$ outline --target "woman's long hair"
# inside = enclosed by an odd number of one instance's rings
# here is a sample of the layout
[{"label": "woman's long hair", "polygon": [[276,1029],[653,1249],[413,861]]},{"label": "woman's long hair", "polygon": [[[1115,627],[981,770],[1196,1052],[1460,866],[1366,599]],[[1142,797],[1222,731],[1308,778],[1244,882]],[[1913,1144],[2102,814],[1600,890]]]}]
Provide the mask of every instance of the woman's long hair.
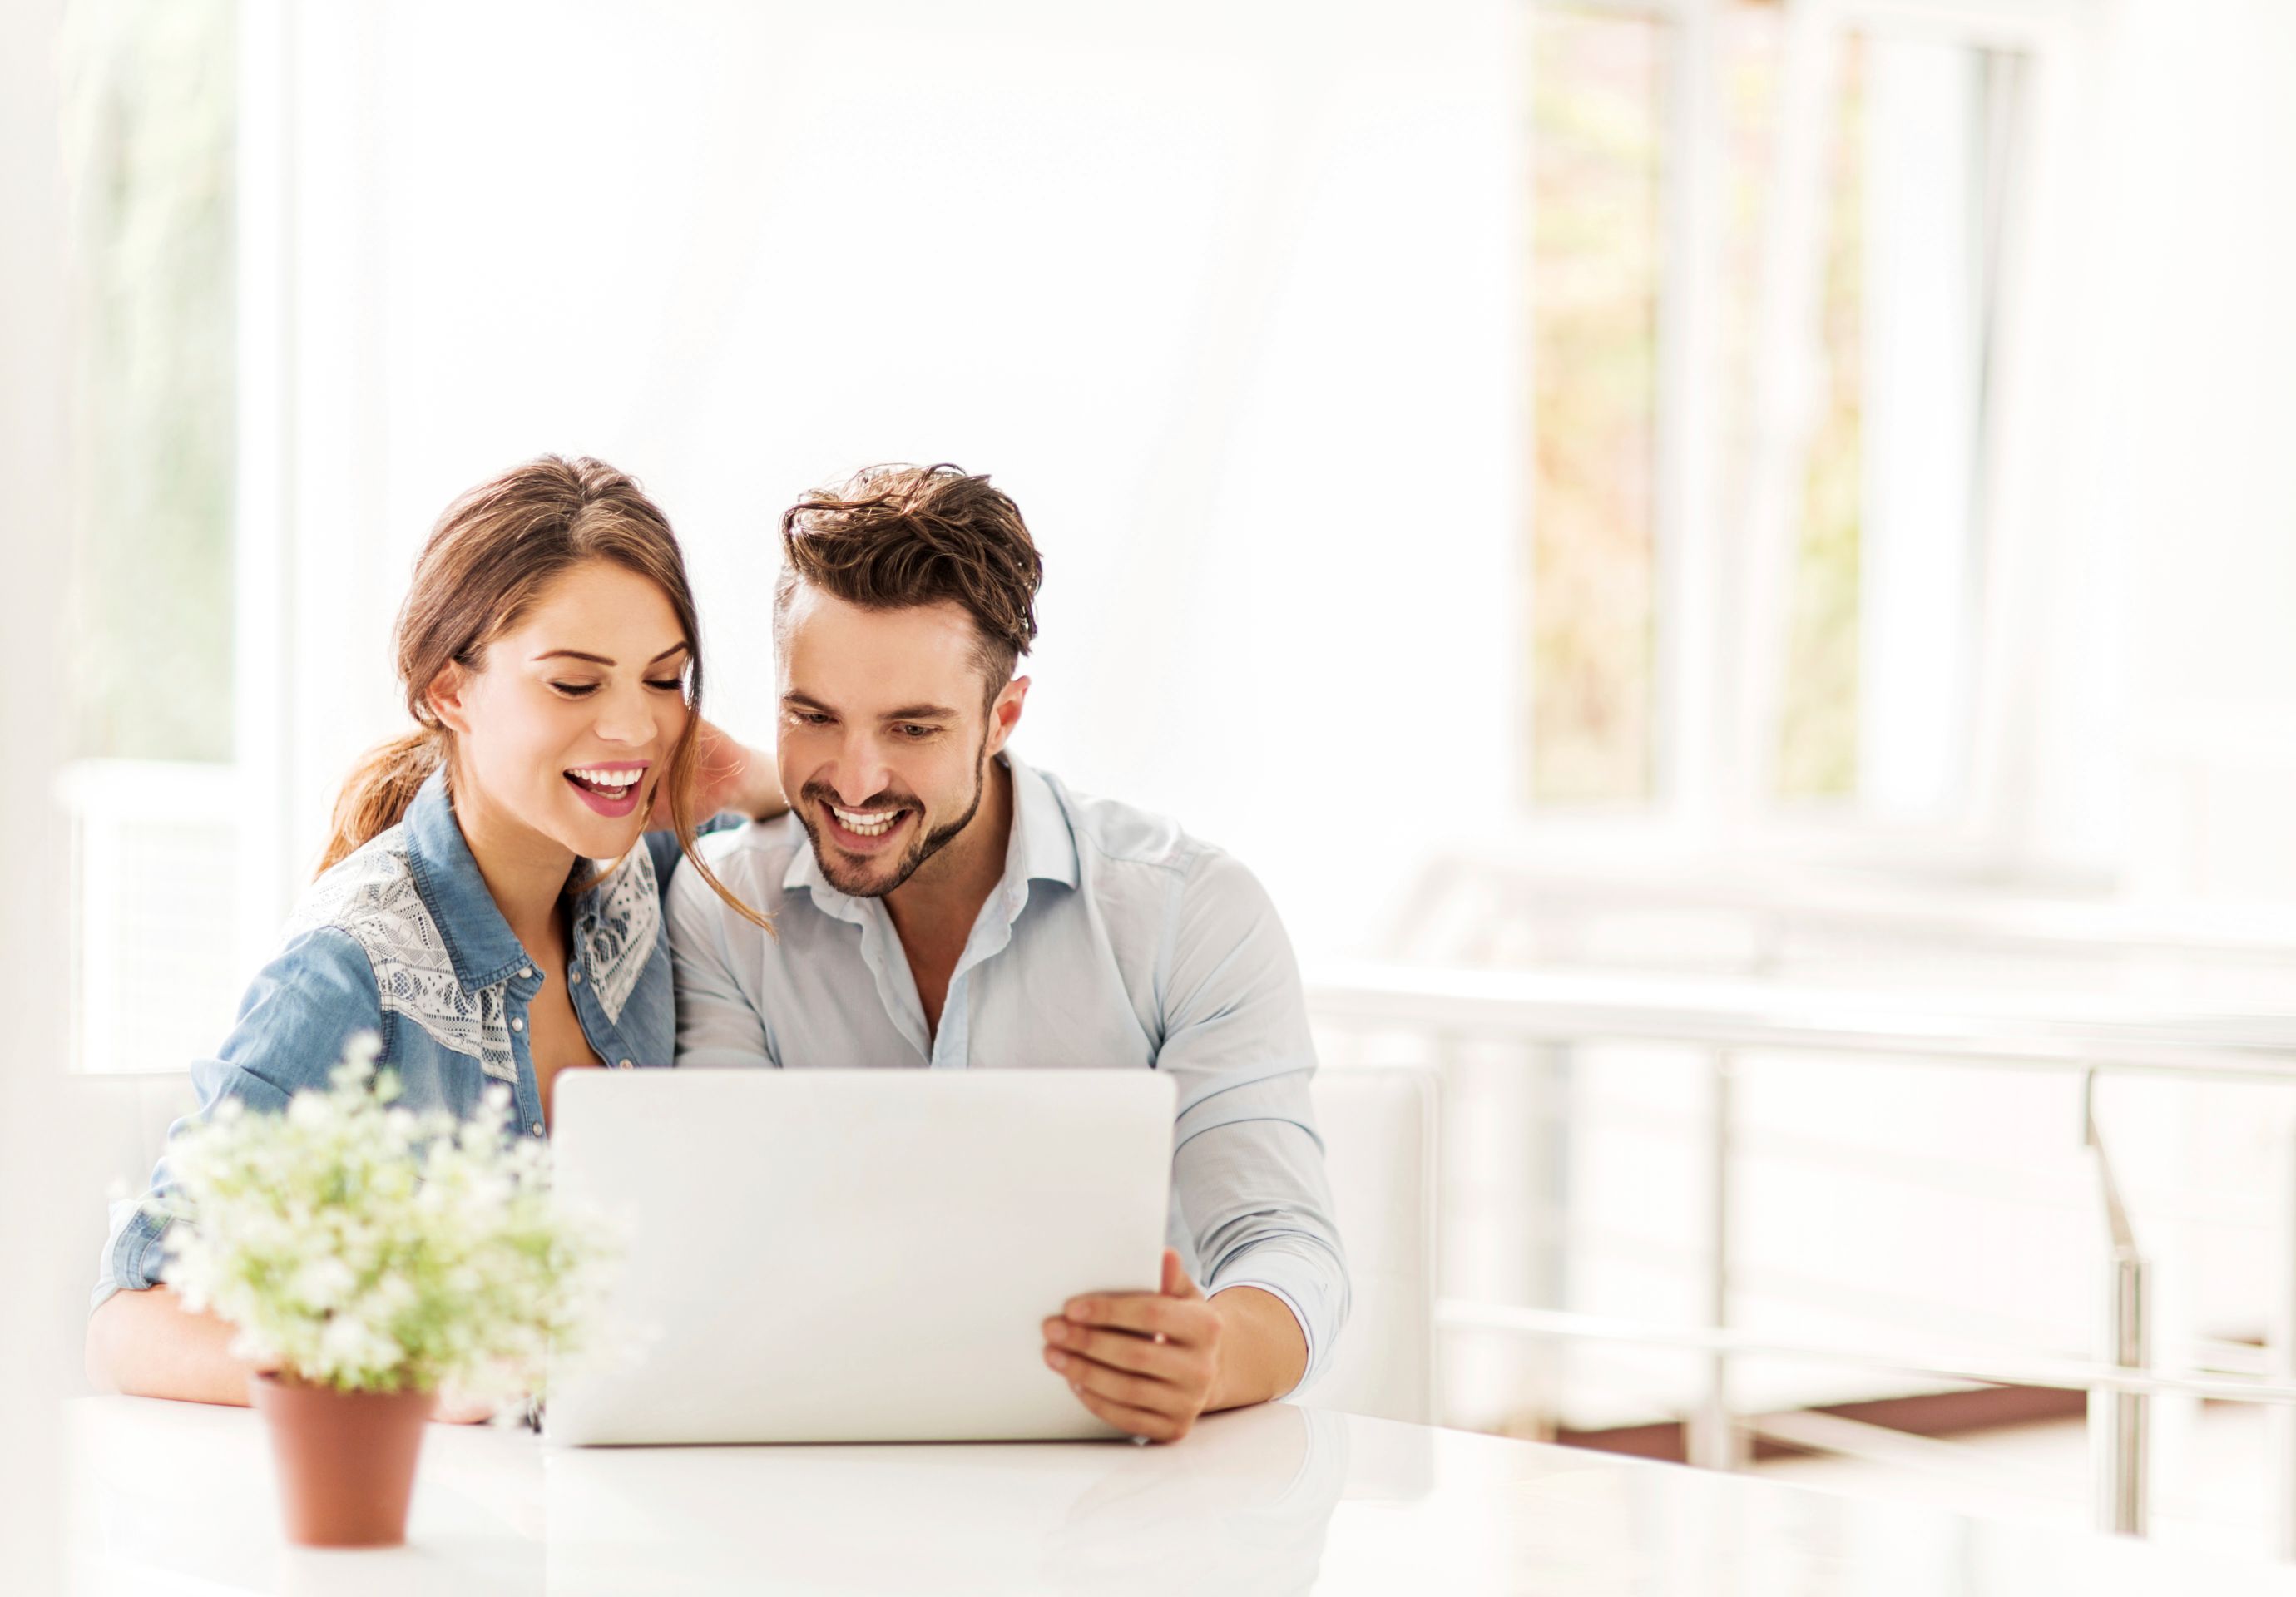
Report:
[{"label": "woman's long hair", "polygon": [[338,796],[321,872],[402,819],[424,781],[448,760],[452,737],[426,701],[430,686],[451,662],[475,672],[488,642],[516,625],[547,584],[577,564],[607,560],[652,581],[668,600],[690,648],[686,675],[688,717],[668,761],[665,777],[673,826],[687,862],[737,914],[771,930],[768,920],[731,893],[693,849],[702,679],[698,618],[679,546],[664,516],[631,478],[594,459],[542,455],[466,491],[440,516],[418,558],[412,583],[394,628],[396,667],[416,729],[378,744],[359,760]]}]

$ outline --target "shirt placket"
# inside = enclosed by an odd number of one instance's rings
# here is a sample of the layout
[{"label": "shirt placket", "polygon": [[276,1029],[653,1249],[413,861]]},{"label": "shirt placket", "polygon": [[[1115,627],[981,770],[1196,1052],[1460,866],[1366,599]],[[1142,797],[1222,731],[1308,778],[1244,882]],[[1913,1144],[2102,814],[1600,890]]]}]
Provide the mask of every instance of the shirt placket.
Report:
[{"label": "shirt placket", "polygon": [[1015,921],[1027,899],[1024,884],[1000,886],[999,891],[985,904],[952,976],[943,1005],[940,1025],[934,1036],[931,1061],[933,1069],[966,1069],[970,1061],[970,984],[977,969],[1007,947],[1013,937]]},{"label": "shirt placket", "polygon": [[925,1022],[921,998],[890,921],[880,900],[855,901],[856,914],[850,919],[859,930],[861,956],[874,982],[883,1009],[898,1031],[931,1065],[939,1063]]},{"label": "shirt placket", "polygon": [[539,1137],[546,1134],[529,1033],[529,1015],[531,998],[539,989],[543,979],[529,962],[516,969],[503,985],[504,1014],[518,1077],[513,1091],[518,1131],[524,1135]]},{"label": "shirt placket", "polygon": [[608,1020],[596,995],[595,981],[588,968],[586,954],[590,927],[586,920],[568,956],[569,997],[587,1045],[607,1069],[632,1069],[637,1061],[628,1053],[619,1027]]}]

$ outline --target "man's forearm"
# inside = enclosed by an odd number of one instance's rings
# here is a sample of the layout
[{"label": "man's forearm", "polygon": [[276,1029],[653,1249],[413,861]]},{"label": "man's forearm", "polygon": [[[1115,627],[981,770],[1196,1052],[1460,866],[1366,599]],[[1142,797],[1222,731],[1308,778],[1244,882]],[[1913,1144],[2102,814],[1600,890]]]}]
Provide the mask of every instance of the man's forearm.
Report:
[{"label": "man's forearm", "polygon": [[1238,1286],[1214,1292],[1210,1301],[1222,1320],[1218,1371],[1206,1407],[1208,1411],[1233,1408],[1267,1401],[1292,1391],[1305,1374],[1308,1352],[1306,1338],[1290,1306],[1281,1298],[1258,1287]]}]

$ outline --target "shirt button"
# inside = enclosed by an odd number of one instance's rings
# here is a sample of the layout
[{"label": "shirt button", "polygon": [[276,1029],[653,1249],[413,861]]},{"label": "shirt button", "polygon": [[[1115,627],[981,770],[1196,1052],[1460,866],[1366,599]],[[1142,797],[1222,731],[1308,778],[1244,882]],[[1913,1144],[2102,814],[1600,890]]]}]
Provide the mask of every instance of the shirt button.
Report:
[{"label": "shirt button", "polygon": [[545,1134],[545,1125],[541,1122],[535,1122],[531,1127],[532,1134],[537,1137],[542,1137]]},{"label": "shirt button", "polygon": [[623,1069],[629,1069],[633,1068],[633,1061],[626,1058],[618,1061],[618,1068]]},{"label": "shirt button", "polygon": [[511,1020],[510,1026],[514,1031],[522,1030],[525,1025],[522,1019],[514,1017]]},{"label": "shirt button", "polygon": [[521,978],[532,978],[534,971],[530,966],[521,968],[520,974]]},{"label": "shirt button", "polygon": [[567,979],[570,985],[579,985],[583,979],[582,972],[578,970],[569,971]]}]

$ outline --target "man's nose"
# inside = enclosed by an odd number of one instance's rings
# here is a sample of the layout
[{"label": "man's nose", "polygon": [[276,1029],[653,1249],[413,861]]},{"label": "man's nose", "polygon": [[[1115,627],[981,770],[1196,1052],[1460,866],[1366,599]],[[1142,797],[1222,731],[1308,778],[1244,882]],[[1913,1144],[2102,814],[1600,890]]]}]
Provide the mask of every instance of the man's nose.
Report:
[{"label": "man's nose", "polygon": [[840,749],[834,786],[840,801],[848,807],[858,807],[890,786],[890,770],[881,756],[876,740],[857,730],[849,733]]}]

